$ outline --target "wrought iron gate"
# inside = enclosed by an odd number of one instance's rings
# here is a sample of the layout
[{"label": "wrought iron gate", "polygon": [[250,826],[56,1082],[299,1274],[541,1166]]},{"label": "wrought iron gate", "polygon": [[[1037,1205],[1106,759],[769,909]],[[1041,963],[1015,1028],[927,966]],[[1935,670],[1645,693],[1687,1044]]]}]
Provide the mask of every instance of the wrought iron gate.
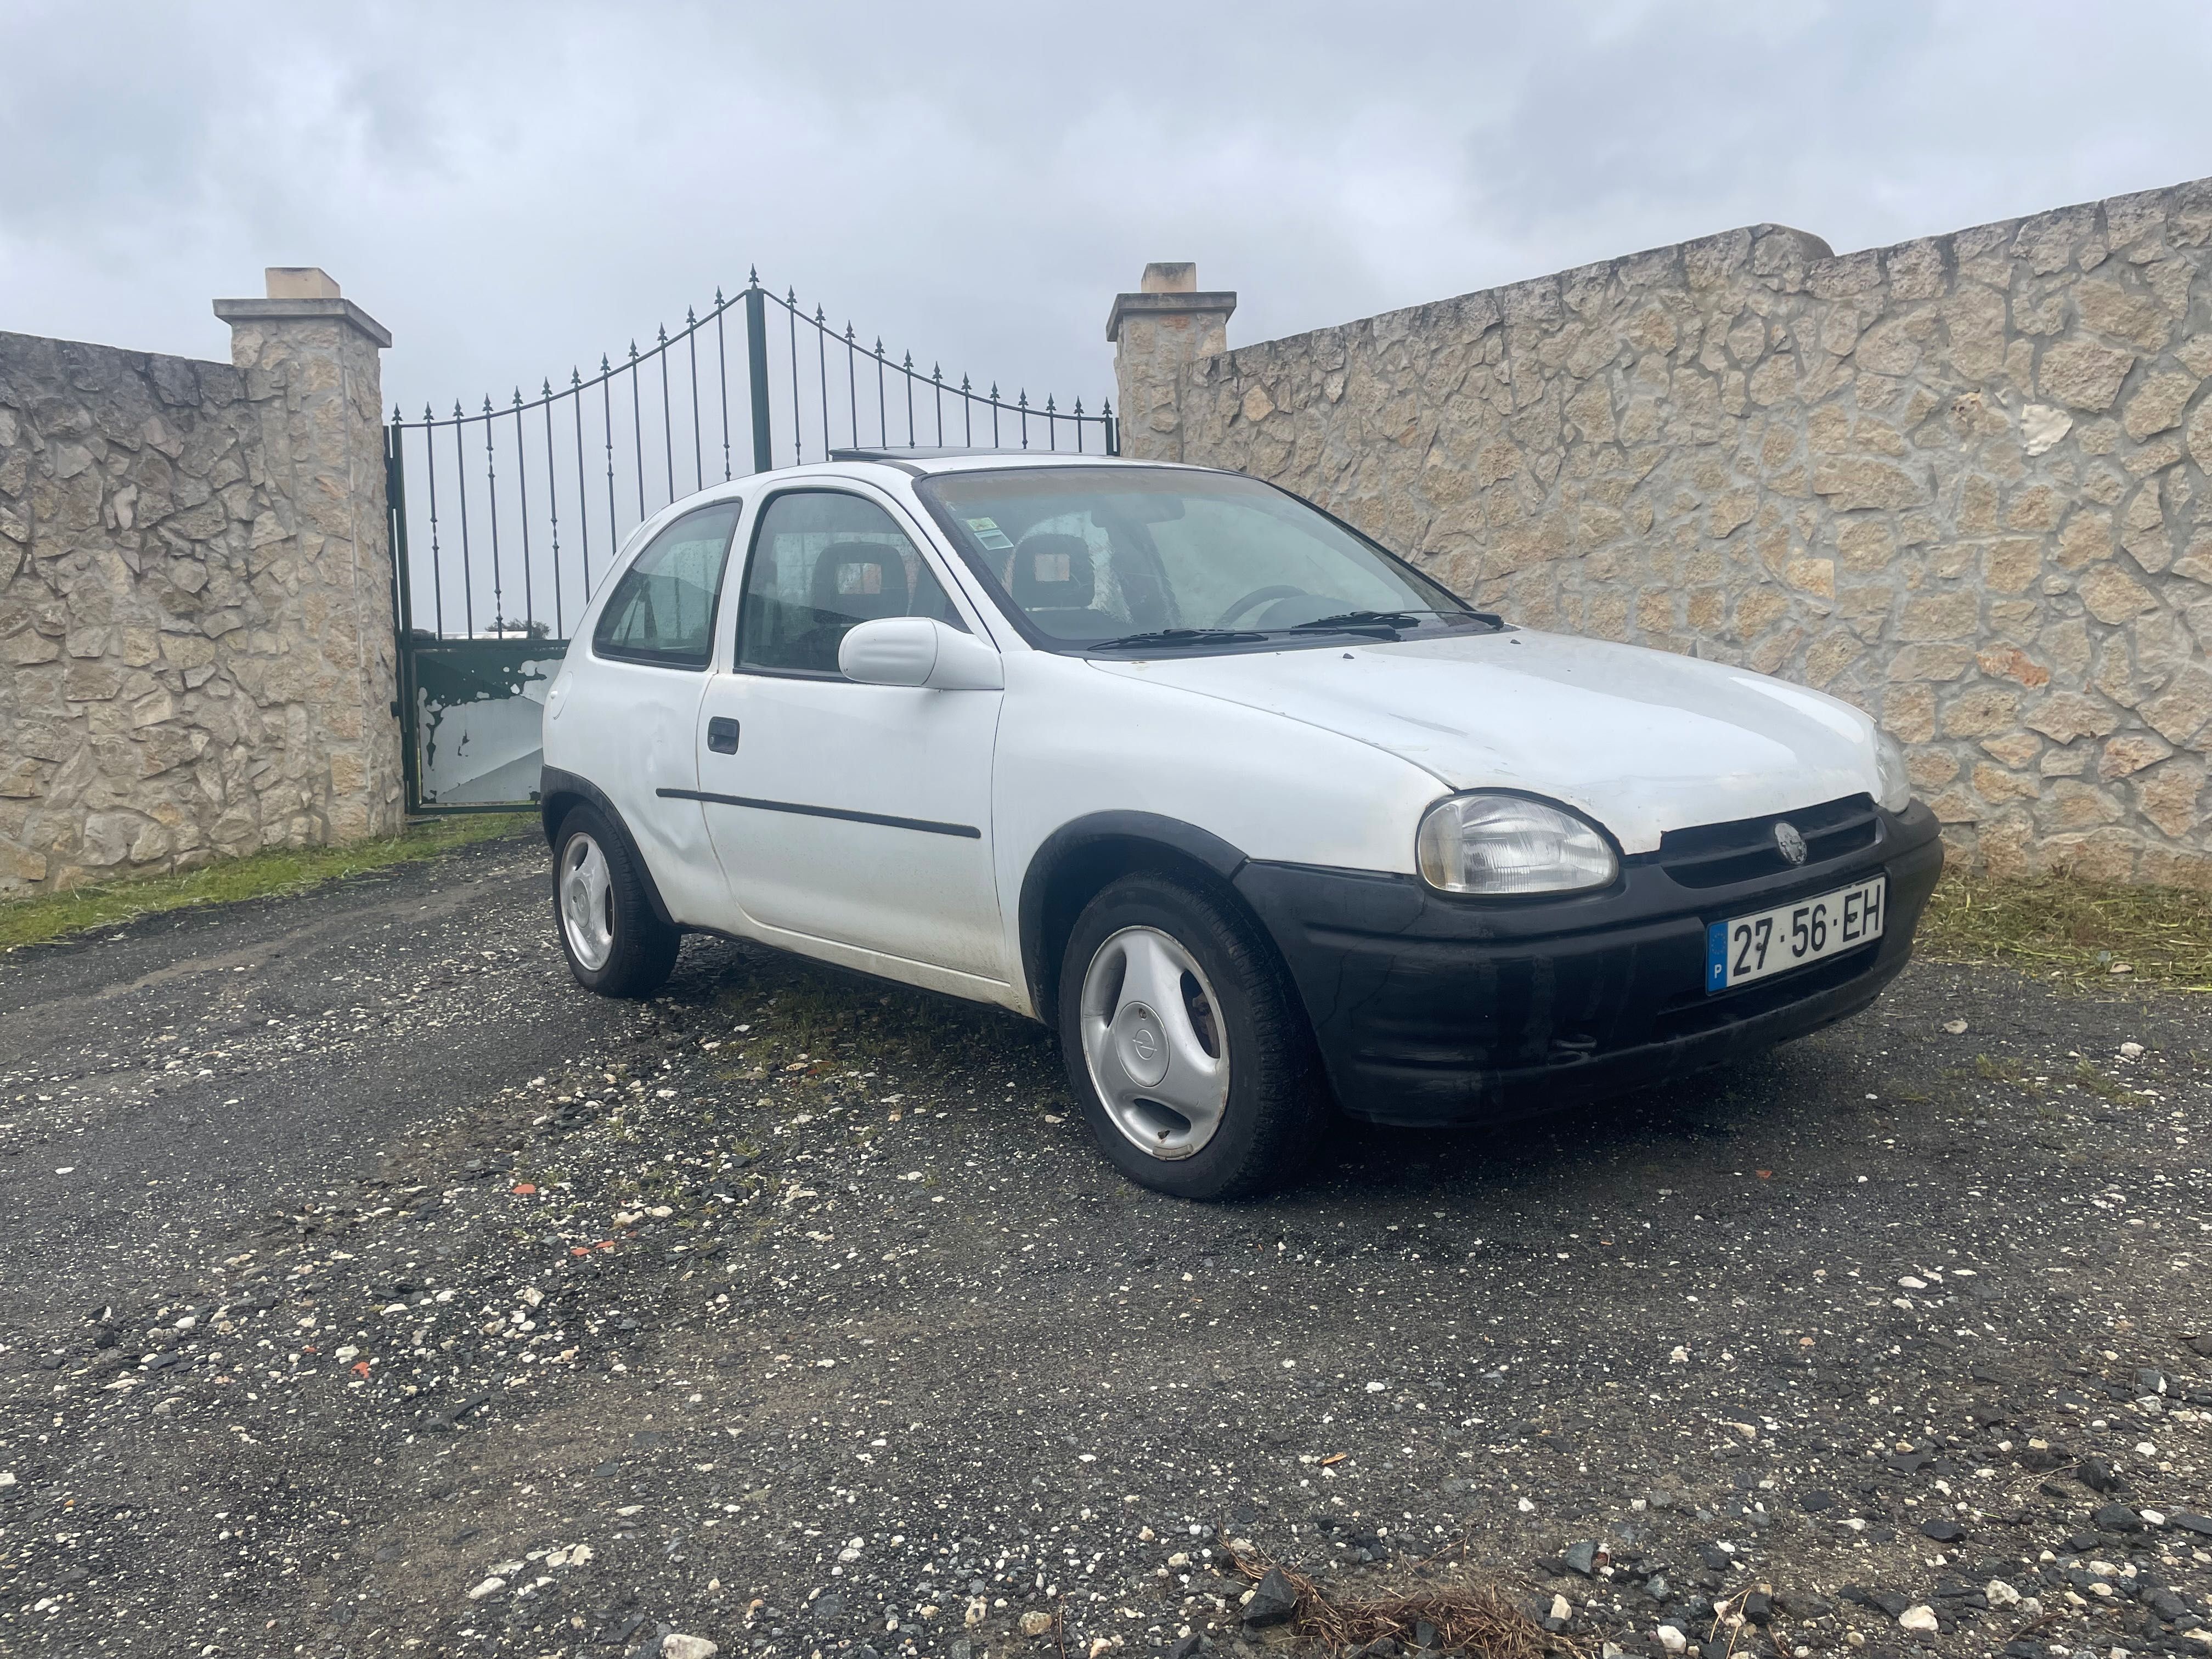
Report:
[{"label": "wrought iron gate", "polygon": [[[738,475],[824,459],[834,448],[923,445],[1117,453],[1117,418],[1104,398],[1094,412],[976,387],[861,341],[849,324],[838,333],[819,305],[809,315],[793,290],[777,297],[754,274],[748,284],[641,350],[634,341],[620,362],[603,356],[599,372],[507,401],[409,420],[395,407],[386,443],[398,631],[401,720],[410,811],[440,813],[515,810],[537,798],[541,705],[580,615],[632,528],[670,501]],[[732,386],[732,348],[744,351],[741,377]]]}]

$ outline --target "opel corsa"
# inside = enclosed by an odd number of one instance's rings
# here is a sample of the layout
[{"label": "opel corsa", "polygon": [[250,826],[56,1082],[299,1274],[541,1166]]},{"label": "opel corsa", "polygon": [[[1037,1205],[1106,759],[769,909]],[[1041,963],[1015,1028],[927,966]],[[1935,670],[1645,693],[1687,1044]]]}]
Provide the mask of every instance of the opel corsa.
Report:
[{"label": "opel corsa", "polygon": [[1713,1065],[1816,1030],[1865,1007],[1900,969],[1942,860],[1934,817],[1911,796],[1902,753],[1859,709],[1821,694],[1720,663],[1511,626],[1304,500],[1241,475],[1174,465],[913,450],[860,452],[705,490],[641,525],[591,605],[546,701],[542,799],[561,943],[577,981],[610,996],[650,994],[668,976],[686,930],[732,936],[1019,1012],[1056,1030],[1073,1094],[1105,1155],[1147,1187],[1202,1200],[1266,1189],[1297,1169],[1335,1112],[1396,1126],[1486,1124]]}]

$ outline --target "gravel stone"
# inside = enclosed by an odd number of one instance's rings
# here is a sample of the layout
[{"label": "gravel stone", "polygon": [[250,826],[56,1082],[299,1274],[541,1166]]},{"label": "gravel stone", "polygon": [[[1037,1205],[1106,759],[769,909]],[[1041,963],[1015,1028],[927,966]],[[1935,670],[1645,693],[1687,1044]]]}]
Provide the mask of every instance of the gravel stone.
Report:
[{"label": "gravel stone", "polygon": [[1279,1624],[1290,1619],[1297,1607],[1297,1593],[1280,1568],[1272,1568],[1260,1582],[1243,1607],[1243,1620],[1248,1626],[1263,1626]]}]

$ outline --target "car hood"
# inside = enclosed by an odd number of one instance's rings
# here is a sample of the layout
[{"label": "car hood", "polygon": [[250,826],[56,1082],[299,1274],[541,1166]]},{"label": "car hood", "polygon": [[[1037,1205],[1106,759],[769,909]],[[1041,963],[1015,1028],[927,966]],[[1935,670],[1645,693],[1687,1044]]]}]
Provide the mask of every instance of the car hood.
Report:
[{"label": "car hood", "polygon": [[1863,713],[1834,698],[1742,669],[1646,648],[1521,629],[1501,633],[1125,662],[1092,660],[1099,670],[1231,702],[1370,744],[1426,769],[1452,790],[1498,787],[1547,797],[1574,807],[1610,830],[1627,854],[1655,850],[1666,830],[1784,811],[1878,788],[1874,724]]}]

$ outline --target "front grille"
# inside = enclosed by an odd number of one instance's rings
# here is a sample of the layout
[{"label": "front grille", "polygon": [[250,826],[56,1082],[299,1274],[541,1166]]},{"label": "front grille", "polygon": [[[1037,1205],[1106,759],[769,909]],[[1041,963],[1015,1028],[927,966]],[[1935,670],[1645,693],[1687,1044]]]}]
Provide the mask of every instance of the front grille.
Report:
[{"label": "front grille", "polygon": [[1873,847],[1879,835],[1879,818],[1869,795],[1860,793],[1814,806],[1753,818],[1666,832],[1656,860],[1678,884],[1689,888],[1711,888],[1786,872],[1795,867],[1782,854],[1775,838],[1775,826],[1784,820],[1795,826],[1807,842],[1806,866],[1817,865]]}]

